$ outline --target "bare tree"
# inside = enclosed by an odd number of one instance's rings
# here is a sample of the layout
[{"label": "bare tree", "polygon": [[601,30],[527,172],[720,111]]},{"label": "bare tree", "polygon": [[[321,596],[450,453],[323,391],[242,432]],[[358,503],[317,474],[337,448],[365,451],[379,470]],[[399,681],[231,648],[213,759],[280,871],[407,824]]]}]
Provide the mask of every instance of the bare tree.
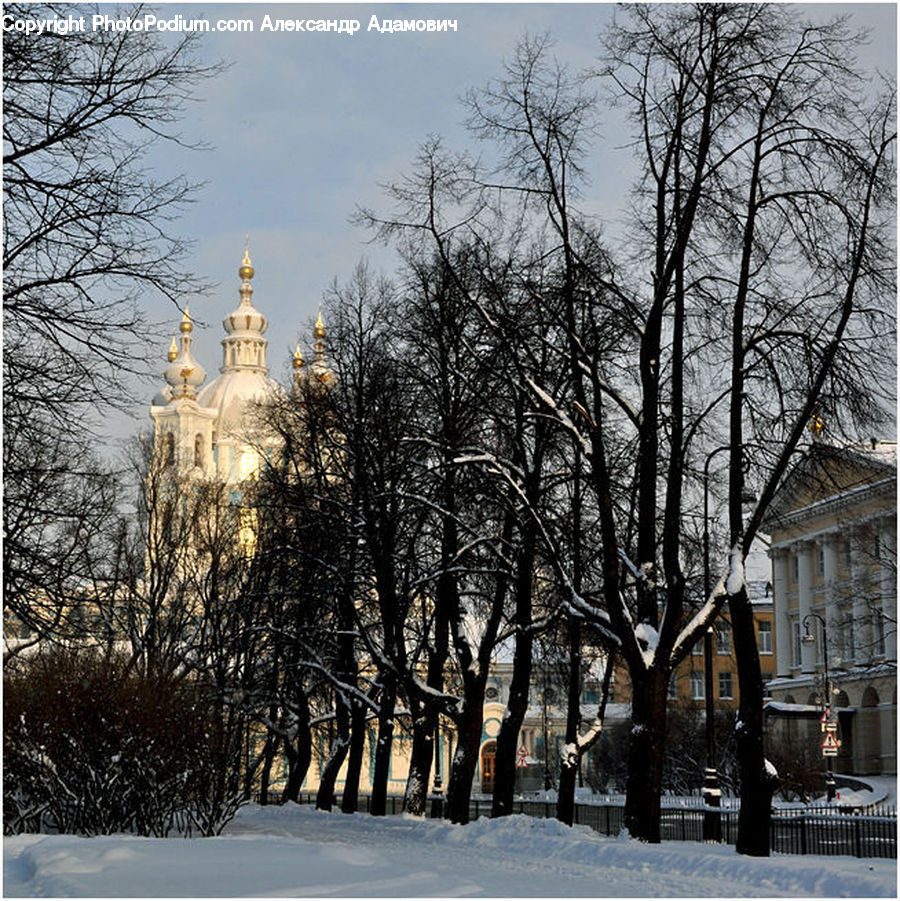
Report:
[{"label": "bare tree", "polygon": [[[778,7],[632,7],[608,34],[607,84],[632,115],[642,176],[634,195],[633,226],[615,266],[575,208],[594,108],[592,95],[550,59],[547,40],[525,40],[499,80],[470,98],[473,129],[503,151],[498,172],[485,173],[467,159],[424,153],[415,172],[393,191],[398,210],[377,220],[383,233],[424,233],[451,266],[449,249],[463,232],[495,246],[505,217],[525,220],[551,240],[536,242],[535,255],[558,259],[559,279],[535,298],[559,310],[558,326],[544,335],[572,380],[572,399],[557,396],[542,372],[522,380],[584,456],[587,486],[598,514],[601,572],[595,583],[576,590],[571,567],[547,528],[540,531],[571,611],[590,619],[610,650],[620,652],[633,684],[626,823],[634,836],[658,842],[668,679],[727,600],[730,606],[739,666],[741,705],[737,743],[743,799],[738,850],[766,855],[773,779],[763,753],[761,676],[742,562],[818,403],[856,393],[860,399],[841,415],[846,429],[877,413],[880,402],[860,377],[863,368],[890,363],[892,253],[884,228],[892,219],[892,97],[869,100],[855,71],[845,63],[847,42],[857,40],[841,20],[824,26],[800,26]],[[685,508],[696,502],[702,459],[716,445],[729,450],[728,484],[722,509],[730,537],[714,566],[722,575],[698,610],[687,599],[692,527]],[[506,204],[503,218],[486,201],[498,191],[521,202]],[[758,501],[744,521],[747,480],[759,487]],[[493,322],[480,297],[469,295],[489,323]]]},{"label": "bare tree", "polygon": [[[147,330],[138,301],[146,289],[171,297],[200,288],[193,275],[177,266],[186,244],[167,230],[193,190],[184,178],[158,179],[147,166],[147,154],[158,140],[182,143],[177,124],[199,81],[215,73],[218,67],[201,64],[194,55],[196,35],[169,46],[149,33],[97,31],[59,35],[49,32],[37,39],[13,29],[4,35],[3,74],[4,196],[3,213],[4,325],[3,392],[6,572],[11,575],[11,602],[32,627],[43,629],[48,620],[39,610],[30,616],[26,605],[50,599],[54,586],[33,585],[27,594],[15,588],[16,574],[32,568],[35,576],[66,564],[56,537],[79,515],[72,496],[57,491],[64,470],[77,471],[74,461],[87,457],[87,430],[97,427],[96,414],[105,407],[130,401],[120,375],[144,370]],[[7,4],[6,16],[68,16],[68,6]],[[48,543],[33,529],[33,510],[41,511]]]}]

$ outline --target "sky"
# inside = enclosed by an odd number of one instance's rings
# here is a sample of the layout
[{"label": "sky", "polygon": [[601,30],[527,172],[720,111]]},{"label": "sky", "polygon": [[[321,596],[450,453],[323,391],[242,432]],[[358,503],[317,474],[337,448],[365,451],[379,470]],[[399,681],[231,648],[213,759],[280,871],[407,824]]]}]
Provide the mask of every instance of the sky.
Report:
[{"label": "sky", "polygon": [[[161,145],[150,159],[161,174],[183,173],[204,186],[174,228],[194,241],[187,266],[217,287],[205,298],[182,297],[198,320],[194,351],[212,379],[221,363],[221,318],[238,305],[238,267],[247,235],[256,272],[254,303],[269,319],[269,365],[272,376],[283,379],[298,336],[307,347],[318,304],[333,279],[346,280],[359,259],[368,258],[376,268],[391,269],[391,253],[370,243],[371,234],[350,221],[357,206],[386,207],[381,185],[398,179],[408,169],[421,143],[430,135],[441,135],[449,147],[461,149],[474,143],[465,133],[461,95],[500,74],[502,61],[525,33],[551,33],[557,57],[577,71],[595,66],[600,49],[599,34],[615,13],[614,5],[589,3],[354,4],[160,3],[160,18],[253,19],[254,33],[208,33],[200,39],[202,59],[229,63],[224,73],[202,84],[183,124],[184,138],[209,145],[200,151]],[[591,209],[612,226],[623,210],[635,172],[621,112],[604,109],[598,139],[589,161]],[[817,19],[848,10],[854,21],[873,30],[865,64],[892,72],[896,70],[896,7],[892,4],[815,4],[802,10]],[[261,32],[264,15],[274,18],[359,19],[362,28],[356,34]],[[384,34],[366,29],[373,14],[380,19],[456,19],[457,32]],[[135,389],[148,405],[134,411],[134,420],[110,419],[108,426],[115,440],[149,425],[149,403],[161,377]],[[176,324],[181,315],[167,302],[147,297],[145,310],[153,320]],[[168,338],[159,345],[159,372],[164,368]]]}]

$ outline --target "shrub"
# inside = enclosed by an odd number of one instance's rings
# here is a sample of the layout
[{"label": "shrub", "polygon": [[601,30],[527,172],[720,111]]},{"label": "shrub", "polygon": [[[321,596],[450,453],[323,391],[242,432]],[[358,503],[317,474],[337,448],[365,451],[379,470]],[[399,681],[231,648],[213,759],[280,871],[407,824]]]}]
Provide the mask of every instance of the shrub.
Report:
[{"label": "shrub", "polygon": [[165,836],[173,829],[189,833],[194,827],[204,834],[217,834],[241,803],[212,784],[219,763],[238,766],[239,748],[224,760],[218,742],[222,712],[203,700],[193,685],[148,677],[132,671],[124,658],[86,650],[54,649],[17,662],[4,675],[4,830],[7,834],[25,831],[53,831],[91,835],[128,831],[142,835]]}]

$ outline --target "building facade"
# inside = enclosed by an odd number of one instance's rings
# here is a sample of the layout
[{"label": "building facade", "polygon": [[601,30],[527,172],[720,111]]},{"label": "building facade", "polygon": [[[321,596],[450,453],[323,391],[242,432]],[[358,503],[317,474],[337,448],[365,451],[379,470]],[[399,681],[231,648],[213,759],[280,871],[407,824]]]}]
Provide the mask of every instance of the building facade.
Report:
[{"label": "building facade", "polygon": [[[519,735],[516,792],[534,792],[558,785],[561,750],[565,743],[566,719],[566,688],[553,664],[545,665],[536,663],[533,670],[529,704]],[[492,795],[497,739],[508,701],[512,675],[512,662],[496,661],[492,664],[486,687],[478,762],[473,783],[473,793],[483,795]],[[388,794],[402,795],[406,788],[413,738],[407,719],[401,711],[393,736],[388,785]],[[442,717],[436,759],[430,789],[446,785],[455,748],[455,730],[451,720]],[[302,791],[316,791],[330,744],[329,723],[319,727],[314,739],[313,757]],[[588,673],[581,692],[581,712],[582,730],[592,723],[597,714],[600,698],[602,678]],[[363,794],[371,791],[378,723],[373,716],[367,733],[359,789]],[[625,721],[630,716],[630,704],[608,703],[603,724],[608,725]],[[278,760],[271,776],[270,790],[277,794],[286,783],[287,771],[284,761]],[[582,758],[581,782],[586,783],[589,777],[590,755]],[[336,780],[336,790],[340,792],[344,784],[347,766],[345,762]],[[257,744],[261,747],[264,735],[257,736]]]},{"label": "building facade", "polygon": [[[716,709],[737,709],[740,698],[736,659],[727,607],[715,621],[712,646],[713,696]],[[748,590],[753,607],[753,615],[763,681],[767,685],[775,678],[776,642],[771,584],[765,579],[748,583]],[[680,663],[670,679],[668,696],[671,707],[704,709],[706,696],[704,642],[700,641],[692,649],[691,654]]]},{"label": "building facade", "polygon": [[770,683],[771,703],[766,707],[771,739],[815,742],[817,752],[823,739],[820,721],[828,706],[837,715],[839,748],[835,772],[861,774],[896,773],[897,648],[896,628],[896,443],[876,442],[839,447],[816,440],[786,479],[765,525],[770,534],[775,608],[776,678]]}]

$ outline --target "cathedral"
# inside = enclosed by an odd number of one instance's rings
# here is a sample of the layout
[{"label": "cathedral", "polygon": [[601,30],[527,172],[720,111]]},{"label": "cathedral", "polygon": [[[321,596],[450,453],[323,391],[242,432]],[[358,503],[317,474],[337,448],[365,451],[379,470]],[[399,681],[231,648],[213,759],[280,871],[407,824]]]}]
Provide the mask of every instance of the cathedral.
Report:
[{"label": "cathedral", "polygon": [[[180,324],[180,340],[173,337],[164,374],[166,384],[153,399],[150,410],[155,429],[155,444],[164,465],[173,466],[179,473],[218,478],[226,484],[234,484],[256,476],[260,465],[260,454],[274,439],[264,434],[253,434],[253,406],[284,397],[285,391],[269,374],[267,363],[266,318],[254,306],[252,281],[255,271],[246,248],[238,272],[240,303],[223,321],[222,362],[218,376],[203,387],[207,372],[193,355],[191,348],[194,325],[186,308]],[[325,331],[320,312],[314,330],[314,359],[309,367],[305,367],[299,343],[293,357],[294,382],[297,386],[306,378],[314,378],[325,384],[335,378],[324,358]]]}]

